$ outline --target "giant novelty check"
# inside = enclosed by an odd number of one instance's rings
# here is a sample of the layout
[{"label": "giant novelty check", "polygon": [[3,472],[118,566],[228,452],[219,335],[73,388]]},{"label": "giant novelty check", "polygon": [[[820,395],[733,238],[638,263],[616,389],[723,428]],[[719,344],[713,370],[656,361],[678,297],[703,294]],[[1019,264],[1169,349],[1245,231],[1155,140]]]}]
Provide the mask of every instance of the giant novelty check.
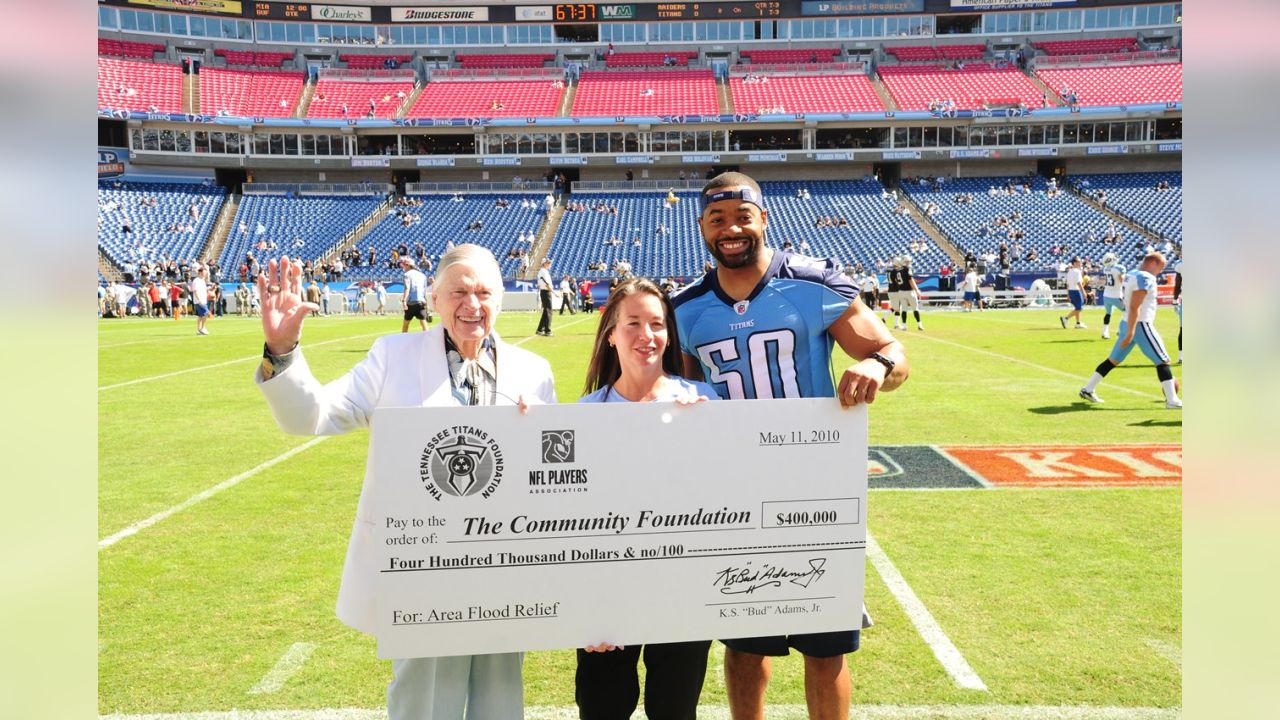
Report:
[{"label": "giant novelty check", "polygon": [[377,597],[379,657],[400,658],[579,647],[597,643],[632,644],[846,630],[860,627],[865,547],[867,440],[865,407],[843,410],[833,398],[760,401],[712,401],[684,407],[662,402],[536,406],[524,417],[513,407],[379,409],[373,419],[373,506],[379,537]]}]

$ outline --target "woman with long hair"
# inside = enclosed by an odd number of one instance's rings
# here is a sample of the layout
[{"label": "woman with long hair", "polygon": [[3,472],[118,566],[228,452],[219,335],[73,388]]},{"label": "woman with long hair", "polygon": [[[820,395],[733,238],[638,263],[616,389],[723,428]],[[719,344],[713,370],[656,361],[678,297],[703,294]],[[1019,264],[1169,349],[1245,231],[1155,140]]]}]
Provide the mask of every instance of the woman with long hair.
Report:
[{"label": "woman with long hair", "polygon": [[[604,306],[587,374],[585,394],[578,402],[640,402],[673,401],[686,405],[718,397],[714,389],[706,383],[684,380],[674,311],[669,300],[654,283],[641,277],[625,280],[615,288]],[[650,720],[694,720],[706,670],[710,640],[626,646],[604,643],[577,650],[576,695],[581,720],[627,720],[635,710],[639,701],[638,661],[643,653],[646,668],[645,713]]]}]

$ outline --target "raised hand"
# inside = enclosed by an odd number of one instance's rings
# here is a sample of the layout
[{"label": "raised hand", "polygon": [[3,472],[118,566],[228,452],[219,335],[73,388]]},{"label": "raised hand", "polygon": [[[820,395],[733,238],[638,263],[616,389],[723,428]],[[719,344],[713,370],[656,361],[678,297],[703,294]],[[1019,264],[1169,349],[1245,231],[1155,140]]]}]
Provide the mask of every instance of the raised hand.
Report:
[{"label": "raised hand", "polygon": [[291,351],[300,340],[303,321],[308,313],[320,311],[318,305],[304,301],[302,294],[302,266],[299,260],[290,261],[289,256],[282,256],[279,262],[269,259],[265,272],[259,274],[256,282],[260,293],[263,330],[268,351],[276,355],[282,355]]}]

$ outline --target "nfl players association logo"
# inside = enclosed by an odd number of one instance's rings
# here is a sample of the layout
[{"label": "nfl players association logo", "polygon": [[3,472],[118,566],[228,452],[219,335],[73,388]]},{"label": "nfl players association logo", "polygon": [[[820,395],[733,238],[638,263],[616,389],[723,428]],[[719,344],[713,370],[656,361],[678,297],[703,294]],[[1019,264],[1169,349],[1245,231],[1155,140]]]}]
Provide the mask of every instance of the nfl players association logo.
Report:
[{"label": "nfl players association logo", "polygon": [[573,463],[575,459],[575,430],[543,430],[542,435],[542,460],[543,464],[554,463]]},{"label": "nfl players association logo", "polygon": [[471,497],[477,495],[487,498],[494,492],[502,480],[503,468],[503,455],[499,446],[483,429],[467,426],[456,426],[442,430],[433,437],[422,452],[418,470],[425,490],[438,502],[445,495],[456,497]]},{"label": "nfl players association logo", "polygon": [[733,309],[736,314],[740,316],[745,315],[748,310],[749,306],[749,301],[743,300],[734,304]]}]

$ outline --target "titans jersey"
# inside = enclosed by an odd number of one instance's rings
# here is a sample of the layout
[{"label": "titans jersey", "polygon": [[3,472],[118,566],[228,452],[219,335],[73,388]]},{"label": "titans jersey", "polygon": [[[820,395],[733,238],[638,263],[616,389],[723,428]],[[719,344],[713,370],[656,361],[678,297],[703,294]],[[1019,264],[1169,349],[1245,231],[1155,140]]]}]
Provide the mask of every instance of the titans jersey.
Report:
[{"label": "titans jersey", "polygon": [[760,282],[745,301],[736,302],[721,289],[714,270],[673,297],[681,349],[699,360],[705,380],[725,399],[835,397],[830,364],[833,341],[826,329],[857,300],[857,289],[832,260],[817,260],[778,250]]},{"label": "titans jersey", "polygon": [[1125,277],[1124,296],[1126,316],[1132,305],[1134,291],[1145,290],[1147,293],[1137,311],[1136,321],[1142,323],[1150,323],[1155,321],[1157,302],[1157,289],[1156,278],[1150,273],[1139,269],[1128,272]]},{"label": "titans jersey", "polygon": [[1105,265],[1102,270],[1105,282],[1104,297],[1122,298],[1124,293],[1124,278],[1126,274],[1126,270],[1122,264]]}]

